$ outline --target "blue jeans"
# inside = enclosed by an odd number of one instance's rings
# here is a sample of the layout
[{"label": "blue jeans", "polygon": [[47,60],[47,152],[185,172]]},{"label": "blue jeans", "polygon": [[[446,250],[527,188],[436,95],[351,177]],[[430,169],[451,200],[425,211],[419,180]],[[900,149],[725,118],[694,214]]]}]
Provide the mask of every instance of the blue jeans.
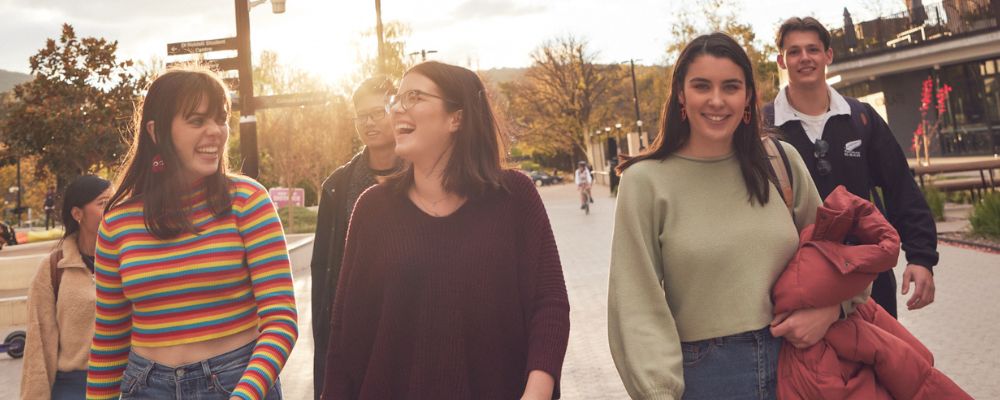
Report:
[{"label": "blue jeans", "polygon": [[[175,368],[156,363],[137,355],[133,352],[129,354],[128,363],[124,372],[121,387],[121,399],[135,399],[216,400],[228,400],[243,374],[250,359],[255,342],[251,342],[243,347],[209,359]],[[267,393],[265,399],[270,400],[281,400],[280,382],[276,381],[274,385]]]},{"label": "blue jeans", "polygon": [[51,400],[83,400],[86,396],[86,385],[87,371],[75,371],[67,372],[57,371],[56,377],[51,390]]},{"label": "blue jeans", "polygon": [[724,400],[776,399],[776,380],[778,356],[782,340],[771,335],[769,328],[759,330],[693,342],[682,342],[683,370],[685,385],[684,400],[714,399]]}]

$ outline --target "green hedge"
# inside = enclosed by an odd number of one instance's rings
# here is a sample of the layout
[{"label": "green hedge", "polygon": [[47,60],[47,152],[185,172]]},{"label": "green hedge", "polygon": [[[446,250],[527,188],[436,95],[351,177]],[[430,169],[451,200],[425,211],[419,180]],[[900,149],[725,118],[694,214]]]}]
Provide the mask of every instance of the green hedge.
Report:
[{"label": "green hedge", "polygon": [[923,189],[924,196],[936,221],[944,221],[944,205],[946,201],[946,197],[944,193],[928,185],[928,186]]},{"label": "green hedge", "polygon": [[[308,209],[304,207],[292,206],[280,208],[278,211],[281,222],[286,234],[305,233],[311,233],[315,232],[317,221],[317,212]],[[291,213],[291,222],[289,219]]]},{"label": "green hedge", "polygon": [[973,232],[982,235],[1000,239],[1000,193],[994,192],[985,195],[980,201],[975,204],[970,220]]}]

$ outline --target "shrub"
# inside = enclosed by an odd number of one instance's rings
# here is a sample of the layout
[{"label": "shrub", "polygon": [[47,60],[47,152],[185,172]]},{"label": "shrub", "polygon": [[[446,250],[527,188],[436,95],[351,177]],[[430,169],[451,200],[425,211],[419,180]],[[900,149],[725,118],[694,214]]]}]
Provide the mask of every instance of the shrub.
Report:
[{"label": "shrub", "polygon": [[978,234],[995,238],[1000,238],[1000,193],[994,192],[985,195],[980,201],[975,204],[970,220],[973,232]]},{"label": "shrub", "polygon": [[936,221],[944,221],[944,206],[946,199],[945,194],[935,188],[929,186],[922,189],[927,203]]},{"label": "shrub", "polygon": [[[311,233],[315,232],[317,221],[317,212],[307,209],[309,208],[294,206],[280,208],[278,211],[279,217],[286,234],[305,233]],[[291,221],[288,219],[291,212]]]}]

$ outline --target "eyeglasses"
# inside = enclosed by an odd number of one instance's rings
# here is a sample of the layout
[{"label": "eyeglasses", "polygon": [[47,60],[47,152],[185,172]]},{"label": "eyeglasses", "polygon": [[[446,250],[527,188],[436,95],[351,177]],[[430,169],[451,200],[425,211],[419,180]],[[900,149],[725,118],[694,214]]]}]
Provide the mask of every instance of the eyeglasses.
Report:
[{"label": "eyeglasses", "polygon": [[407,111],[421,101],[423,96],[435,98],[454,105],[458,105],[458,103],[440,96],[417,90],[411,90],[400,94],[391,96],[386,108],[387,112],[397,104],[401,105],[403,111]]},{"label": "eyeglasses", "polygon": [[821,176],[825,176],[830,174],[832,170],[832,164],[827,160],[825,158],[829,150],[829,144],[824,140],[818,138],[815,142],[814,155],[817,159],[817,173]]},{"label": "eyeglasses", "polygon": [[368,119],[375,122],[382,120],[387,114],[388,110],[386,107],[382,109],[374,110],[370,112],[362,114],[359,114],[352,118],[353,122],[358,125],[366,123]]}]

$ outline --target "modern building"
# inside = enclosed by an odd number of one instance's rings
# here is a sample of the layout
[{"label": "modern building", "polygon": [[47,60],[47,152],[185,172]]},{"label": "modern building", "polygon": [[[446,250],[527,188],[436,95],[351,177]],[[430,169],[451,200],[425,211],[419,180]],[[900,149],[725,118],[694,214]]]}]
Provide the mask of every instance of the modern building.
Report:
[{"label": "modern building", "polygon": [[[828,81],[843,94],[859,98],[872,104],[888,122],[900,144],[912,155],[913,134],[924,120],[930,126],[937,125],[939,132],[932,138],[931,155],[943,156],[991,155],[1000,153],[1000,0],[944,0],[938,3],[924,4],[919,0],[906,0],[906,11],[854,24],[848,9],[844,10],[844,27],[831,30],[834,61],[828,69]],[[951,88],[939,122],[936,117],[937,93],[946,85]],[[928,97],[931,101],[929,115],[922,118],[920,107]],[[931,80],[929,97],[924,94],[923,85],[927,79]]]}]

